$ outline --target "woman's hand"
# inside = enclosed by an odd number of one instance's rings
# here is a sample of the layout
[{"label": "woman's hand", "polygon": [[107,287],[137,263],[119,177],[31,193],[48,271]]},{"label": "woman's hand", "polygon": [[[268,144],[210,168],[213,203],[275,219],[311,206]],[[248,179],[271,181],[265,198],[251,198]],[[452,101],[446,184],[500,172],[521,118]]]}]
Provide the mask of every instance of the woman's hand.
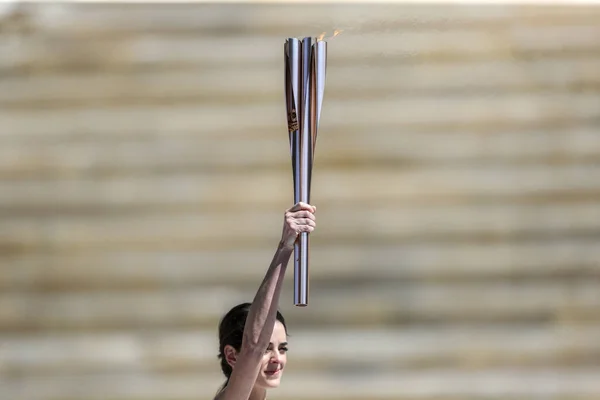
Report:
[{"label": "woman's hand", "polygon": [[316,212],[316,207],[302,202],[299,202],[290,209],[286,210],[285,214],[283,230],[281,242],[283,247],[289,249],[293,248],[296,241],[300,233],[305,232],[313,232],[316,226],[316,221],[314,213]]}]

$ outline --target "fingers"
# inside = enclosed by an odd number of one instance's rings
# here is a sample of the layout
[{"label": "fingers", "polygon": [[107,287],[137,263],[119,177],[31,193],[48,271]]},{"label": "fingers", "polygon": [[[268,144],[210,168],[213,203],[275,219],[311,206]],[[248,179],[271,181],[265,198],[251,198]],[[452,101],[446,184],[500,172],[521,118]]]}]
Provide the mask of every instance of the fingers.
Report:
[{"label": "fingers", "polygon": [[314,213],[316,212],[316,207],[313,206],[303,202],[298,202],[298,203],[294,205],[294,206],[287,210],[287,212],[295,212],[305,210]]},{"label": "fingers", "polygon": [[306,226],[316,227],[316,223],[314,220],[306,218],[298,218],[300,219],[296,219],[295,222],[297,225],[301,226],[308,225]]},{"label": "fingers", "polygon": [[286,230],[295,234],[298,234],[302,232],[313,232],[316,226],[316,218],[312,211],[316,208],[305,203],[299,203],[285,212],[285,216]]},{"label": "fingers", "polygon": [[310,217],[304,218],[300,217],[296,217],[292,215],[286,215],[285,219],[287,224],[292,227],[299,226],[307,226],[316,227],[316,221],[314,215],[310,214]]},{"label": "fingers", "polygon": [[296,231],[298,234],[303,232],[310,233],[314,231],[315,227],[316,226],[304,225],[298,225],[296,229]]},{"label": "fingers", "polygon": [[296,233],[305,232],[311,232],[315,230],[316,224],[314,221],[307,219],[302,219],[300,220],[296,220],[291,226],[291,227]]},{"label": "fingers", "polygon": [[289,217],[297,219],[303,218],[307,218],[312,220],[316,220],[315,216],[312,212],[308,211],[297,211],[295,212],[290,212],[286,213],[286,216]]},{"label": "fingers", "polygon": [[316,227],[316,218],[314,214],[316,210],[316,207],[302,202],[299,202],[285,212],[285,219],[282,237],[282,243],[288,248],[292,247],[299,234],[304,233],[310,233],[314,231]]}]

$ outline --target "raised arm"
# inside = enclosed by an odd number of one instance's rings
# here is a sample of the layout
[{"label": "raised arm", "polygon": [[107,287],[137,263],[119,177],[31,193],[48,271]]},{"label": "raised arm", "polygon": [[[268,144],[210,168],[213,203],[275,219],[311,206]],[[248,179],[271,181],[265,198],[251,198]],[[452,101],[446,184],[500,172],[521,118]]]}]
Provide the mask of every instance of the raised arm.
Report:
[{"label": "raised arm", "polygon": [[235,355],[235,365],[228,383],[222,392],[216,397],[220,400],[248,400],[260,370],[262,358],[269,344],[276,320],[276,317],[283,280],[288,262],[293,252],[295,242],[300,232],[312,232],[316,226],[314,214],[316,207],[303,203],[299,203],[285,212],[284,225],[281,239],[271,263],[251,305],[245,325],[241,349],[239,353]]}]

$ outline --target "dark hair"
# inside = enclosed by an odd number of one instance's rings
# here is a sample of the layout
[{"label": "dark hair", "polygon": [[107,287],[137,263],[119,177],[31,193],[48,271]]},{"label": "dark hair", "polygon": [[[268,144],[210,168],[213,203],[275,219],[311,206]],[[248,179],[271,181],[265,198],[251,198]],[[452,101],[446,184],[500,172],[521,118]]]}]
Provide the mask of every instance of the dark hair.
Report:
[{"label": "dark hair", "polygon": [[[225,345],[229,345],[239,352],[242,344],[244,327],[252,303],[243,303],[234,307],[226,313],[220,322],[219,327],[219,357],[222,371],[227,380],[220,390],[222,390],[227,386],[232,372],[232,367],[228,364],[224,352]],[[282,324],[287,334],[287,327],[283,315],[277,310],[276,320]]]}]

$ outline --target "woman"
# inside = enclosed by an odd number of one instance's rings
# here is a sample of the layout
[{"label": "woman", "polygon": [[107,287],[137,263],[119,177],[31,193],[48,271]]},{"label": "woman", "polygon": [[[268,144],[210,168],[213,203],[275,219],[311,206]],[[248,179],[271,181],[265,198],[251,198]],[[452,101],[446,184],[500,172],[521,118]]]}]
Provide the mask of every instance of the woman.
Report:
[{"label": "woman", "polygon": [[271,263],[252,303],[246,303],[233,307],[223,318],[219,326],[219,331],[221,368],[227,380],[214,400],[265,400],[266,390],[278,386],[286,363],[287,341],[287,332],[284,318],[277,309],[284,276],[288,262],[293,252],[296,239],[301,232],[313,232],[316,226],[315,217],[316,207],[303,203],[298,203],[285,212],[283,231],[281,239]]}]

